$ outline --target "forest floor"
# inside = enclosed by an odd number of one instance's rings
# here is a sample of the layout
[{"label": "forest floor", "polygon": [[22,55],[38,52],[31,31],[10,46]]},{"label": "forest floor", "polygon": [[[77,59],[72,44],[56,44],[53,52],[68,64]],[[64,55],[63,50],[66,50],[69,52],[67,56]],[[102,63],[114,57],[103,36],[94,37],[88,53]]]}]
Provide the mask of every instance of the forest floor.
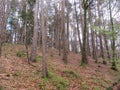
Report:
[{"label": "forest floor", "polygon": [[[113,90],[109,87],[116,85],[119,80],[120,82],[120,66],[118,66],[118,71],[113,71],[115,70],[110,69],[110,64],[104,65],[101,62],[99,58],[99,63],[96,64],[93,59],[89,57],[89,64],[84,66],[80,66],[80,54],[70,53],[69,52],[68,59],[68,64],[64,64],[61,58],[58,54],[58,51],[56,50],[48,50],[47,55],[46,53],[47,58],[47,62],[48,68],[49,78],[42,78],[42,57],[41,50],[38,48],[37,62],[33,63],[32,64],[37,67],[34,67],[28,64],[26,56],[24,47],[23,45],[19,45],[5,44],[3,48],[3,53],[1,58],[0,59],[0,90]],[[50,51],[53,51],[53,56],[50,55]],[[118,85],[114,87],[114,90],[118,90],[115,88],[118,86],[119,88],[119,83]]]}]

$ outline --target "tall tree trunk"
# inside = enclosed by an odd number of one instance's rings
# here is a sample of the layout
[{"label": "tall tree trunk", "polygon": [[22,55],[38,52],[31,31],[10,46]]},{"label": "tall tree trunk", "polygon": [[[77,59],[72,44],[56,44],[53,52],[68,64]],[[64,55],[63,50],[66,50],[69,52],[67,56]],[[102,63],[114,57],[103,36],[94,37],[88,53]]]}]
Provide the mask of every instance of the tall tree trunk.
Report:
[{"label": "tall tree trunk", "polygon": [[78,28],[74,27],[73,34],[74,39],[73,40],[73,44],[74,52],[77,53],[78,53],[78,46],[77,48],[78,44],[77,41],[78,43],[77,38],[77,30],[76,29]]},{"label": "tall tree trunk", "polygon": [[0,34],[0,58],[2,54],[2,43],[1,32]]},{"label": "tall tree trunk", "polygon": [[95,42],[95,33],[91,27],[91,26],[93,23],[92,18],[93,18],[91,14],[91,10],[89,8],[89,20],[91,33],[91,37],[92,43],[91,41],[92,47],[92,55],[93,59],[95,59],[96,64],[98,62],[96,49]]},{"label": "tall tree trunk", "polygon": [[87,1],[85,0],[83,0],[84,10],[84,24],[83,37],[83,43],[82,47],[83,45],[82,50],[82,64],[87,64],[88,62],[87,57],[86,53],[87,55],[86,50],[86,46],[87,32]]},{"label": "tall tree trunk", "polygon": [[42,52],[43,60],[42,65],[43,77],[48,77],[47,65],[46,58],[46,37],[45,24],[44,10],[44,2],[45,1],[41,0],[41,24],[42,38]]},{"label": "tall tree trunk", "polygon": [[70,50],[69,43],[69,31],[70,33],[69,28],[69,12],[67,12],[67,46],[68,44],[67,48],[68,46],[68,51],[70,51],[69,48]]},{"label": "tall tree trunk", "polygon": [[67,45],[66,38],[66,34],[65,21],[65,10],[64,12],[65,8],[65,0],[62,0],[62,21],[61,26],[62,24],[62,28],[63,32],[62,30],[63,34],[62,32],[63,36],[63,59],[64,63],[67,63]]},{"label": "tall tree trunk", "polygon": [[31,61],[36,61],[36,57],[37,49],[37,44],[38,30],[38,21],[37,23],[38,15],[38,8],[39,0],[36,0],[35,4],[34,13],[34,26],[33,37],[32,44],[31,55],[31,59],[30,57]]},{"label": "tall tree trunk", "polygon": [[[107,54],[107,58],[110,59],[111,57],[110,56],[108,43],[106,34],[104,34],[104,39],[106,50]],[[105,22],[102,23],[104,28],[105,30]],[[103,10],[102,13],[102,18],[104,18],[103,14]]]},{"label": "tall tree trunk", "polygon": [[62,30],[61,25],[61,20],[58,25],[59,25],[59,56],[61,56],[61,51],[62,47],[60,46],[62,46],[61,41],[61,32],[62,34],[61,28]]},{"label": "tall tree trunk", "polygon": [[105,34],[104,37],[105,45],[107,53],[107,58],[110,59],[110,55],[109,51],[108,42]]},{"label": "tall tree trunk", "polygon": [[95,36],[96,40],[95,38],[96,47],[97,59],[98,57],[99,51],[98,53],[99,49],[98,51],[98,35],[95,31],[94,34],[95,32]]},{"label": "tall tree trunk", "polygon": [[74,1],[75,12],[76,18],[77,27],[78,37],[80,48],[80,52],[82,49],[82,45],[81,40],[79,27],[78,16],[76,5],[76,4],[75,0]]},{"label": "tall tree trunk", "polygon": [[100,55],[101,55],[103,60],[103,64],[107,64],[106,63],[104,56],[103,45],[102,37],[101,33],[99,33],[100,45]]},{"label": "tall tree trunk", "polygon": [[115,33],[113,21],[111,7],[111,1],[109,0],[109,7],[110,15],[110,19],[112,30],[112,41],[111,45],[112,49],[112,69],[116,70],[117,69],[116,65],[115,56]]},{"label": "tall tree trunk", "polygon": [[89,40],[90,34],[89,35],[89,31],[88,29],[87,36],[87,55],[91,56],[90,44]]},{"label": "tall tree trunk", "polygon": [[[104,54],[103,45],[102,34],[103,33],[99,32],[99,36],[100,44],[100,56],[102,56],[103,62],[103,64],[106,64],[106,62],[104,58]],[[101,13],[100,8],[100,0],[98,0],[98,11],[99,23],[99,28],[101,28],[101,16],[100,11]]]},{"label": "tall tree trunk", "polygon": [[[82,33],[81,36],[83,36],[84,25],[83,16],[82,10],[83,12],[82,8],[82,4],[83,4],[81,0],[79,1],[80,5],[79,4],[80,12],[80,20],[81,32]],[[81,38],[81,40],[82,40],[82,39]],[[81,50],[82,52],[82,49]]]},{"label": "tall tree trunk", "polygon": [[95,38],[95,34],[93,30],[91,29],[92,42],[93,54],[93,59],[95,59],[96,64],[98,62],[96,49],[95,43],[95,39],[93,38]]},{"label": "tall tree trunk", "polygon": [[0,33],[0,57],[2,53],[2,45],[6,40],[6,24],[8,17],[10,9],[10,2],[12,1],[8,0],[1,0],[0,7],[0,30],[1,28]]}]

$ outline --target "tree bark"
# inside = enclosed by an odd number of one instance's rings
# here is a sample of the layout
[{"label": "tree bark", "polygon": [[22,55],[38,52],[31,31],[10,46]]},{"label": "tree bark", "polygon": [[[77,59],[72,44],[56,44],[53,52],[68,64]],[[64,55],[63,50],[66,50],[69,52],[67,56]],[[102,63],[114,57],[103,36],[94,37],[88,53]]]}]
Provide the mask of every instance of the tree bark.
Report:
[{"label": "tree bark", "polygon": [[39,0],[36,0],[35,4],[34,13],[34,26],[33,37],[32,44],[31,55],[31,59],[30,57],[31,61],[34,61],[35,63],[36,59],[37,48],[37,44],[38,30],[38,20],[37,22],[38,16],[38,8]]},{"label": "tree bark", "polygon": [[66,38],[66,34],[65,21],[65,10],[64,12],[65,8],[65,0],[62,0],[62,14],[61,12],[62,16],[62,24],[61,22],[62,28],[62,30],[63,34],[62,32],[63,36],[63,59],[64,63],[67,63],[67,45]]},{"label": "tree bark", "polygon": [[45,77],[43,78],[48,77],[47,65],[46,56],[46,37],[45,24],[44,10],[44,2],[45,1],[41,0],[41,24],[42,38],[42,54],[43,58],[42,65],[43,77]]},{"label": "tree bark", "polygon": [[83,43],[82,47],[83,45],[82,50],[82,64],[88,64],[87,54],[86,56],[87,52],[86,54],[86,47],[87,33],[87,1],[85,0],[83,0],[84,8],[84,24],[83,37]]},{"label": "tree bark", "polygon": [[[103,62],[103,64],[107,64],[106,63],[104,56],[103,43],[102,37],[102,33],[100,32],[99,31],[99,35],[100,45],[100,56],[102,56]],[[101,13],[100,8],[100,0],[98,0],[98,11],[99,23],[99,28],[101,28],[101,16],[100,11]]]},{"label": "tree bark", "polygon": [[79,27],[78,16],[76,5],[76,4],[75,0],[74,1],[75,13],[77,26],[78,37],[80,48],[80,52],[82,49],[82,45],[81,40]]},{"label": "tree bark", "polygon": [[111,44],[112,50],[112,69],[116,70],[117,68],[115,58],[115,34],[113,21],[112,14],[111,5],[111,1],[109,0],[109,5],[110,17],[111,26],[112,32],[112,40]]}]

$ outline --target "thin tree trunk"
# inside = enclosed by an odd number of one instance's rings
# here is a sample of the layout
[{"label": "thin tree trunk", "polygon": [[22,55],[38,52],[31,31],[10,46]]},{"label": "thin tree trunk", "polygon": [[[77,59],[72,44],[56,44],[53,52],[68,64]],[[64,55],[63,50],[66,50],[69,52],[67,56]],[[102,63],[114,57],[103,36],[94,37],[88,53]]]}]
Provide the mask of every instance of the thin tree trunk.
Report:
[{"label": "thin tree trunk", "polygon": [[74,1],[75,13],[76,17],[77,29],[79,42],[80,48],[80,52],[82,50],[82,46],[80,34],[79,25],[77,12],[76,4],[75,0]]},{"label": "thin tree trunk", "polygon": [[112,69],[116,70],[117,69],[116,65],[115,56],[115,34],[113,21],[111,8],[111,4],[110,0],[109,1],[109,7],[110,15],[110,19],[112,30],[112,44],[111,42],[112,50]]},{"label": "thin tree trunk", "polygon": [[83,45],[82,50],[82,64],[87,64],[88,62],[87,57],[86,53],[87,55],[86,51],[86,47],[87,33],[87,1],[85,0],[83,0],[84,8],[84,24],[83,37],[83,43],[82,47]]},{"label": "thin tree trunk", "polygon": [[2,42],[1,33],[0,35],[0,58],[2,54]]},{"label": "thin tree trunk", "polygon": [[67,12],[67,42],[68,46],[66,47],[68,47],[68,51],[70,51],[69,48],[70,50],[69,43],[69,12]]},{"label": "thin tree trunk", "polygon": [[[102,36],[101,32],[99,32],[99,36],[100,44],[100,56],[102,56],[103,62],[103,64],[106,64],[105,57],[104,59],[104,54],[103,45]],[[101,28],[101,20],[100,7],[100,0],[98,2],[98,10],[99,22],[99,28]]]},{"label": "thin tree trunk", "polygon": [[65,8],[65,0],[62,0],[62,24],[61,22],[63,33],[62,32],[63,36],[63,59],[64,63],[67,63],[67,47],[66,37],[66,33],[65,29],[66,31],[65,24],[65,10],[64,12]]},{"label": "thin tree trunk", "polygon": [[93,53],[93,59],[94,57],[96,64],[98,62],[96,49],[95,43],[95,39],[93,38],[95,38],[95,34],[93,30],[91,30],[92,41]]},{"label": "thin tree trunk", "polygon": [[[106,50],[107,54],[107,58],[110,59],[111,58],[110,55],[108,44],[107,37],[105,33],[104,35],[104,39]],[[104,30],[105,28],[105,23],[103,22]],[[103,16],[103,11],[102,13],[102,18]]]},{"label": "thin tree trunk", "polygon": [[104,35],[105,46],[106,48],[107,54],[107,58],[110,59],[110,55],[108,46],[108,42],[106,38],[106,35]]},{"label": "thin tree trunk", "polygon": [[92,23],[93,25],[92,19],[93,17],[91,15],[91,10],[89,8],[89,20],[91,33],[91,37],[92,43],[91,41],[92,47],[92,55],[93,59],[95,59],[96,64],[98,62],[97,57],[97,55],[95,43],[95,33],[91,27]]},{"label": "thin tree trunk", "polygon": [[91,56],[90,46],[89,39],[89,31],[88,29],[87,36],[87,55]]}]

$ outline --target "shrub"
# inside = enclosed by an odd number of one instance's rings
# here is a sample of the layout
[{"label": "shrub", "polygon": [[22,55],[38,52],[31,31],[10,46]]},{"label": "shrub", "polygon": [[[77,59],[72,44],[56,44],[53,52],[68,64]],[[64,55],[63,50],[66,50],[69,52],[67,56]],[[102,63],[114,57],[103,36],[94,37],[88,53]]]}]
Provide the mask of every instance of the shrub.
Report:
[{"label": "shrub", "polygon": [[42,56],[37,55],[36,58],[36,62],[41,61],[42,60]]},{"label": "shrub", "polygon": [[39,89],[42,90],[46,90],[46,86],[45,82],[41,82],[39,85]]},{"label": "shrub", "polygon": [[26,52],[24,51],[18,51],[16,54],[16,56],[21,57],[25,57],[26,56]]},{"label": "shrub", "polygon": [[112,87],[107,87],[106,90],[113,90]]},{"label": "shrub", "polygon": [[67,77],[74,78],[79,78],[80,77],[79,74],[71,70],[65,70],[67,71],[63,71],[63,72]]},{"label": "shrub", "polygon": [[52,72],[50,72],[48,73],[49,77],[47,78],[43,78],[43,80],[47,82],[48,81],[53,84],[56,88],[56,90],[66,90],[67,86],[69,86],[69,81],[66,80],[62,77]]}]

